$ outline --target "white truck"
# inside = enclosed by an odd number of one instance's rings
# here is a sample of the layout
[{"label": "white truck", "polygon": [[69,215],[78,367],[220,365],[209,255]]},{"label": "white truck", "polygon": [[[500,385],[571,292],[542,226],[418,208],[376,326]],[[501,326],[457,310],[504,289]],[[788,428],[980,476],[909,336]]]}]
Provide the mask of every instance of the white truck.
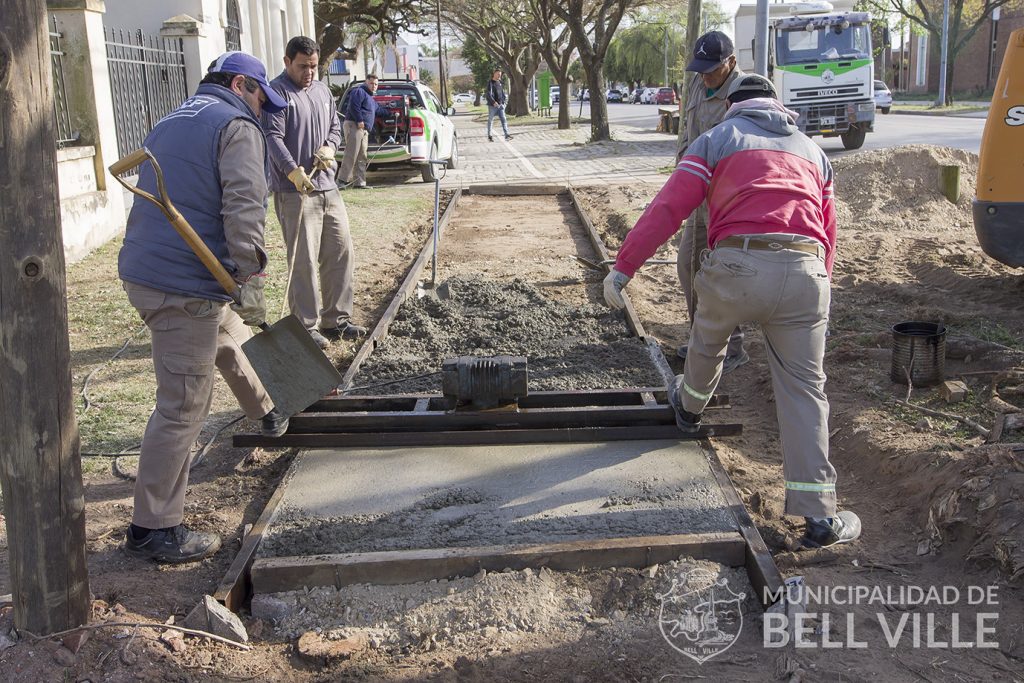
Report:
[{"label": "white truck", "polygon": [[[769,74],[784,105],[800,114],[797,124],[804,133],[810,136],[841,137],[844,147],[849,150],[862,147],[867,133],[872,131],[875,117],[874,88],[874,69],[871,35],[871,18],[868,13],[852,11],[853,0],[836,0],[835,5],[828,2],[794,2],[769,4]],[[755,64],[754,46],[756,5],[740,5],[735,16],[734,29],[738,66],[745,71],[753,72]],[[834,5],[849,7],[837,11]]]}]

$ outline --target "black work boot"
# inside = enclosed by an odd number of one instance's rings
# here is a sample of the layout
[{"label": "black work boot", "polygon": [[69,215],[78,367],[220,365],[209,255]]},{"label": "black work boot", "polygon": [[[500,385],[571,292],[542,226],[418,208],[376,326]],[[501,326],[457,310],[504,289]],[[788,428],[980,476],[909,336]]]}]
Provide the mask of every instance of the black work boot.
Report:
[{"label": "black work boot", "polygon": [[862,528],[860,518],[851,511],[838,511],[836,516],[820,521],[816,521],[811,518],[805,518],[806,526],[802,544],[809,548],[817,548],[851,542],[860,537]]},{"label": "black work boot", "polygon": [[681,400],[678,394],[678,381],[670,389],[668,393],[669,401],[674,410],[675,414],[677,427],[683,432],[689,434],[694,434],[700,431],[701,423],[701,415],[697,414],[691,413],[683,408]]},{"label": "black work boot", "polygon": [[328,339],[333,341],[338,339],[353,340],[364,336],[368,333],[366,328],[347,321],[334,328],[319,328],[319,332]]},{"label": "black work boot", "polygon": [[261,434],[266,437],[278,437],[282,435],[287,431],[289,424],[289,418],[283,415],[274,407],[261,420]]},{"label": "black work boot", "polygon": [[173,527],[162,529],[144,529],[131,525],[126,533],[124,549],[127,555],[153,560],[159,563],[178,564],[198,561],[214,555],[221,548],[221,539],[218,535],[195,532],[189,529],[183,523]]}]

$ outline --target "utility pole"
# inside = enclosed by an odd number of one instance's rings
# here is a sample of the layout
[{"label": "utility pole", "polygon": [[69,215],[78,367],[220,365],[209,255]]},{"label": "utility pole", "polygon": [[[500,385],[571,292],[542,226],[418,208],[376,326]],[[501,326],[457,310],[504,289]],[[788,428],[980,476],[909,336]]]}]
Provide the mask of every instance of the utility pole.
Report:
[{"label": "utility pole", "polygon": [[80,464],[80,446],[72,399],[65,271],[57,179],[54,110],[45,0],[6,0],[0,13],[0,193],[0,328],[4,333],[0,351],[0,482],[4,500],[15,625],[19,630],[45,635],[88,623],[90,607],[85,548],[84,496]]},{"label": "utility pole", "polygon": [[988,53],[988,63],[986,73],[986,90],[991,89],[992,74],[995,61],[995,56],[997,47],[998,31],[998,25],[1001,7],[996,7],[992,12],[990,18],[991,27],[990,38],[990,43]]},{"label": "utility pole", "polygon": [[[688,62],[697,41],[701,34],[702,0],[689,0],[685,37],[685,43],[683,51],[685,58]],[[685,134],[686,126],[685,120],[686,100],[689,90],[690,79],[698,76],[684,71],[678,92],[679,96],[679,129],[677,135],[677,147],[682,145],[682,141]]]},{"label": "utility pole", "polygon": [[769,13],[768,0],[757,0],[756,4],[755,27],[755,72],[763,76],[768,77],[768,48],[769,26]]},{"label": "utility pole", "polygon": [[438,67],[439,89],[440,98],[443,107],[447,108],[448,104],[444,71],[444,51],[442,41],[441,16],[441,1],[437,0],[436,25],[438,37]]},{"label": "utility pole", "polygon": [[949,30],[949,12],[950,14],[949,0],[944,0],[943,11],[943,18],[941,40],[939,88],[936,106],[946,106],[948,96],[946,84],[948,64],[947,60],[948,56]]},{"label": "utility pole", "polygon": [[669,46],[668,35],[668,25],[665,25],[663,29],[663,46],[664,68],[664,78],[663,82],[665,86],[669,86],[668,57],[668,50]]}]

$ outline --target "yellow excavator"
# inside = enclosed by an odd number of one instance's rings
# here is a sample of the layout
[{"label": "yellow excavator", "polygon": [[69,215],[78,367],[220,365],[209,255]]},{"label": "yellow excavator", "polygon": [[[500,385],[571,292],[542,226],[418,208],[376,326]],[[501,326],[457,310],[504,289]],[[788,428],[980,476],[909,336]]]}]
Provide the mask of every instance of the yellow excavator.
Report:
[{"label": "yellow excavator", "polygon": [[1011,33],[1000,70],[982,139],[973,214],[976,233],[980,244],[985,253],[1004,264],[1015,267],[1024,266],[1024,28]]}]

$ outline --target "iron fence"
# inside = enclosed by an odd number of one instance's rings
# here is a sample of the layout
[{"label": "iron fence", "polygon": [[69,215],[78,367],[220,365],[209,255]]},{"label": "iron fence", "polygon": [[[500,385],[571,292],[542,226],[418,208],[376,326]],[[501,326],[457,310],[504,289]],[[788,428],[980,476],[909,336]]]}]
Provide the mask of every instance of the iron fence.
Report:
[{"label": "iron fence", "polygon": [[169,39],[145,34],[140,30],[132,31],[104,28],[119,154],[123,157],[141,146],[147,134],[161,118],[179,106],[187,97],[184,49],[182,39]]},{"label": "iron fence", "polygon": [[62,35],[57,29],[56,19],[52,14],[50,18],[51,26],[49,33],[51,64],[51,68],[53,79],[53,96],[57,138],[56,142],[59,147],[75,142],[79,139],[80,135],[73,127],[65,85],[64,56],[61,43]]}]

